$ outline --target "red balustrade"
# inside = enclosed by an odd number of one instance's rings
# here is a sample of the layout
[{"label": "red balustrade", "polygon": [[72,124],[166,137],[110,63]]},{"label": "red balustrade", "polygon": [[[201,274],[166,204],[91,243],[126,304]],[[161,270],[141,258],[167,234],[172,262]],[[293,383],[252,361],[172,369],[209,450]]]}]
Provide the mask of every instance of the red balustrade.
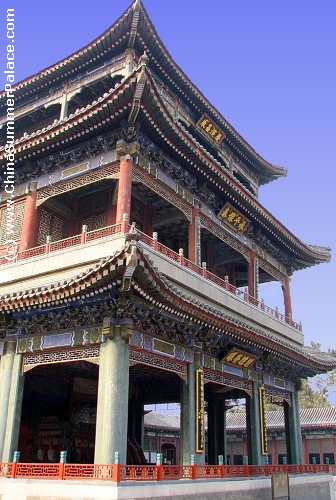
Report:
[{"label": "red balustrade", "polygon": [[56,463],[15,463],[16,469],[15,478],[39,478],[58,479],[60,475],[59,470],[60,472],[60,465],[62,464]]},{"label": "red balustrade", "polygon": [[75,480],[75,479],[84,480],[107,480],[116,482],[123,481],[153,481],[187,479],[207,479],[241,477],[256,477],[269,476],[274,473],[285,472],[292,474],[304,474],[329,473],[336,475],[336,466],[312,464],[276,465],[234,465],[230,466],[224,465],[135,465],[99,464],[35,463],[15,463],[0,463],[0,477]]},{"label": "red balustrade", "polygon": [[[281,321],[286,323],[300,331],[302,330],[301,324],[296,323],[290,318],[267,306],[262,302],[240,289],[189,260],[183,256],[160,243],[146,234],[136,230],[140,237],[140,241],[182,266],[231,293],[240,299],[251,304],[261,310],[265,313]],[[23,260],[43,255],[50,252],[58,251],[75,246],[83,245],[89,242],[117,234],[122,234],[123,227],[122,223],[105,227],[85,233],[85,238],[82,237],[84,233],[75,236],[23,251],[18,253],[17,260]],[[9,263],[4,257],[0,257],[0,265]],[[132,228],[127,223],[127,232]]]},{"label": "red balustrade", "polygon": [[184,259],[184,267],[185,267],[192,271],[201,276],[203,276],[203,268],[202,268],[194,263],[187,259]]},{"label": "red balustrade", "polygon": [[145,481],[155,481],[159,479],[158,468],[161,466],[149,465],[126,465],[121,467],[122,471],[121,476],[121,480]]},{"label": "red balustrade", "polygon": [[113,465],[111,464],[73,464],[64,464],[64,475],[63,479],[86,479],[113,480]]},{"label": "red balustrade", "polygon": [[162,478],[163,480],[186,479],[191,479],[193,476],[193,466],[189,465],[163,465],[161,466],[162,472]]},{"label": "red balustrade", "polygon": [[43,246],[40,246],[22,251],[18,253],[17,260],[22,260],[42,255],[45,253],[45,245],[41,245]]},{"label": "red balustrade", "polygon": [[227,466],[228,465],[224,466],[224,477],[248,477],[249,475],[249,471],[248,466],[244,465],[239,465]]},{"label": "red balustrade", "polygon": [[213,283],[214,283],[219,286],[223,288],[225,288],[227,282],[226,282],[221,278],[209,272],[207,272],[207,279]]},{"label": "red balustrade", "polygon": [[105,227],[95,230],[87,232],[86,238],[86,242],[94,241],[94,240],[103,238],[109,236],[121,233],[121,222],[120,224],[116,224],[112,226]]},{"label": "red balustrade", "polygon": [[174,261],[178,263],[180,263],[180,255],[169,248],[165,246],[158,242],[157,247],[159,253],[164,255]]},{"label": "red balustrade", "polygon": [[154,248],[155,240],[149,236],[144,233],[140,232],[139,231],[140,237],[141,235],[140,241]]},{"label": "red balustrade", "polygon": [[222,478],[223,476],[223,467],[220,465],[212,465],[214,466],[208,465],[204,465],[206,466],[195,466],[196,470],[196,478]]},{"label": "red balustrade", "polygon": [[0,477],[12,477],[12,472],[14,468],[14,463],[9,463],[3,462],[5,463],[0,463]]},{"label": "red balustrade", "polygon": [[76,246],[81,244],[81,235],[76,235],[76,236],[50,243],[49,252],[53,252],[57,251]]}]

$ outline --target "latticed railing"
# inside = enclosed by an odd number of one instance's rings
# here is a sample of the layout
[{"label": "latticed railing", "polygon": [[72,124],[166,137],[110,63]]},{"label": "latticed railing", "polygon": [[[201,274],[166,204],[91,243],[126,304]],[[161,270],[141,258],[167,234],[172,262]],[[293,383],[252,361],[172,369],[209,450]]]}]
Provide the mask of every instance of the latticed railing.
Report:
[{"label": "latticed railing", "polygon": [[291,474],[317,474],[325,473],[336,474],[336,467],[329,465],[308,464],[286,465],[234,465],[230,466],[224,465],[131,465],[109,464],[79,464],[57,463],[25,463],[13,462],[11,463],[0,463],[0,477],[15,478],[25,478],[71,480],[106,480],[115,482],[126,481],[152,481],[188,479],[190,480],[241,477],[252,477],[269,476],[274,473],[285,472]]},{"label": "latticed railing", "polygon": [[[280,313],[277,309],[273,309],[264,304],[263,300],[260,301],[241,289],[237,288],[225,280],[208,271],[205,267],[201,267],[184,257],[182,250],[178,253],[158,242],[156,232],[153,238],[137,230],[141,242],[171,260],[206,280],[211,282],[230,293],[234,295],[242,301],[246,302],[278,320],[285,323],[298,330],[302,331],[301,323],[294,322],[291,318]],[[22,251],[17,253],[14,262],[20,261],[44,255],[78,246],[107,237],[124,233],[130,229],[129,225],[121,223],[87,232],[84,227],[82,234],[78,235],[54,242],[48,240],[45,245]],[[13,261],[9,262],[5,257],[0,257],[0,265],[13,263]]]}]

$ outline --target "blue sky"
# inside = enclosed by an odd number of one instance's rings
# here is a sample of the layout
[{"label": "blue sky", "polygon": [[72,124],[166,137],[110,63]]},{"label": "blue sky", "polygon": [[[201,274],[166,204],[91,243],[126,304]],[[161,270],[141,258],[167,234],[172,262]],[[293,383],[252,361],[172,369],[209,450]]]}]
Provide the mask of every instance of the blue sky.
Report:
[{"label": "blue sky", "polygon": [[[144,0],[144,5],[166,47],[177,63],[208,99],[250,144],[261,155],[270,162],[288,169],[288,176],[261,188],[259,199],[266,208],[304,242],[336,248],[335,223],[335,158],[336,72],[335,65],[336,31],[334,26],[336,15],[336,2],[332,0],[313,2],[309,0],[273,1],[267,0],[237,0],[233,2],[218,0],[210,2],[190,0]],[[91,41],[111,25],[129,7],[130,0],[86,2],[60,0],[55,4],[34,0],[27,1],[4,0],[0,10],[0,58],[4,67],[7,41],[5,36],[6,8],[15,8],[15,74],[18,81],[62,59]],[[323,350],[336,347],[335,330],[333,316],[335,305],[335,259],[330,263],[294,273],[291,284],[294,321],[302,321],[306,345],[312,341],[319,342]],[[260,294],[268,305],[284,310],[280,285],[276,284],[268,290],[261,289]]]}]

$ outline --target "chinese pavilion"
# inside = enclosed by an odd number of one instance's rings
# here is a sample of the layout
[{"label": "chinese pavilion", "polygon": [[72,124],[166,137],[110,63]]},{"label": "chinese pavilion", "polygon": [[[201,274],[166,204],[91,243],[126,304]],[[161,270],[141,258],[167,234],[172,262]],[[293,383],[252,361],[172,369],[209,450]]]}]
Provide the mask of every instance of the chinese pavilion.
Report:
[{"label": "chinese pavilion", "polygon": [[[225,422],[226,400],[246,398],[247,455],[250,464],[261,464],[268,452],[264,405],[266,400],[284,406],[287,463],[300,463],[302,452],[297,392],[303,379],[336,367],[336,357],[304,346],[301,325],[292,319],[290,277],[294,271],[329,261],[331,249],[304,244],[258,202],[258,188],[288,173],[263,159],[216,110],[175,63],[161,41],[141,1],[135,0],[123,15],[97,39],[79,51],[1,93],[0,129],[2,178],[0,205],[0,359],[0,459],[11,462],[14,450],[21,450],[21,461],[56,461],[60,450],[67,450],[69,462],[113,463],[117,451],[123,464],[134,447],[140,448],[143,438],[144,404],[178,402],[181,406],[180,463],[204,463],[204,404],[208,414],[208,462],[216,464],[218,455],[227,456]],[[258,295],[259,284],[277,280],[283,291],[284,312],[269,308]]]}]

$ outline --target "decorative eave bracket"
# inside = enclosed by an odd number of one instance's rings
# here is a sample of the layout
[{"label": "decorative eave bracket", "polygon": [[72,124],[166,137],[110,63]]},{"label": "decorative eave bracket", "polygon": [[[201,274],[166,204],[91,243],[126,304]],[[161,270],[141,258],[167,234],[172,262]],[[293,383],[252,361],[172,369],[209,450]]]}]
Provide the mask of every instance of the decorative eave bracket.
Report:
[{"label": "decorative eave bracket", "polygon": [[142,68],[138,77],[131,108],[128,118],[128,126],[134,126],[135,121],[139,113],[141,100],[147,79],[146,69],[149,61],[149,59],[145,51],[144,54],[140,57],[139,62],[139,68]]}]

